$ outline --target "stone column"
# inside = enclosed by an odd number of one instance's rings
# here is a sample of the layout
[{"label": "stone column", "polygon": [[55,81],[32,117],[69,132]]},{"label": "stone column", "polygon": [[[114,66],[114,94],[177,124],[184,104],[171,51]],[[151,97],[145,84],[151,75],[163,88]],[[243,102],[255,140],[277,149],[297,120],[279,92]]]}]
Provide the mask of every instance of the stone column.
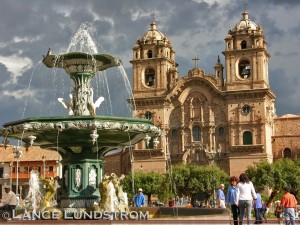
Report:
[{"label": "stone column", "polygon": [[203,117],[204,113],[203,106],[200,102],[200,120],[202,124],[203,122]]},{"label": "stone column", "polygon": [[255,145],[257,143],[256,138],[256,130],[253,126],[252,129],[252,144]]},{"label": "stone column", "polygon": [[238,130],[238,136],[239,138],[238,145],[243,145],[243,136],[241,127],[239,127]]},{"label": "stone column", "polygon": [[181,137],[182,151],[183,153],[185,150],[185,135],[184,128],[182,128],[181,131]]},{"label": "stone column", "polygon": [[211,127],[210,127],[208,132],[209,136],[209,144],[208,142],[209,146],[209,152],[213,151],[212,150],[213,140]]}]

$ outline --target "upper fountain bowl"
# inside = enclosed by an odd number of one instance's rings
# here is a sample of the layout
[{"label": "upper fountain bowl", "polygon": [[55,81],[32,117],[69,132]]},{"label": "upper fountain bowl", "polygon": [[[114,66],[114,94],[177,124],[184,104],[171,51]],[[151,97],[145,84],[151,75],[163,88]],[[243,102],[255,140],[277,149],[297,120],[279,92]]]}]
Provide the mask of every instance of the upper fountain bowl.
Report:
[{"label": "upper fountain bowl", "polygon": [[47,67],[51,68],[56,67],[60,68],[64,68],[68,74],[77,73],[89,73],[94,74],[98,71],[102,71],[108,68],[118,66],[120,65],[120,61],[112,56],[107,54],[92,54],[80,52],[70,52],[72,53],[60,54],[56,55],[52,54],[48,54],[44,57],[43,62]]}]

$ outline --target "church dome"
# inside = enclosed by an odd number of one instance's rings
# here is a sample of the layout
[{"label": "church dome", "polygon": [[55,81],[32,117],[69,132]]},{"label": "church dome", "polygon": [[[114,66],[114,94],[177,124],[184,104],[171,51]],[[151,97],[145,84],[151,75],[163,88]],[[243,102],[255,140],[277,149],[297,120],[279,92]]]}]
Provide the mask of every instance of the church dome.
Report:
[{"label": "church dome", "polygon": [[156,26],[156,22],[154,21],[152,21],[151,25],[150,23],[151,29],[143,35],[142,40],[144,41],[153,40],[157,40],[159,41],[164,40],[166,39],[165,35],[158,30],[157,30]]},{"label": "church dome", "polygon": [[249,19],[249,15],[247,11],[244,11],[242,15],[243,15],[243,18],[235,25],[236,26],[229,31],[234,32],[236,32],[248,30],[253,31],[260,30],[261,28],[260,26],[256,24],[252,21]]}]

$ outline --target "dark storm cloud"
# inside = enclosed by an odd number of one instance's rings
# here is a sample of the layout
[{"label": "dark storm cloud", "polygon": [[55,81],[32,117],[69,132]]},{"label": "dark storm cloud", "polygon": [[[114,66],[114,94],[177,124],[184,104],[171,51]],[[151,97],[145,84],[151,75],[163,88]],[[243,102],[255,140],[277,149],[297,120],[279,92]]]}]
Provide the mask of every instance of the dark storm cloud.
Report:
[{"label": "dark storm cloud", "polygon": [[[299,82],[299,79],[295,80],[295,78],[291,78],[287,75],[283,69],[281,70],[273,70],[271,67],[270,72],[271,75],[272,73],[272,79],[270,80],[270,84],[272,89],[276,94],[276,101],[277,113],[279,113],[279,115],[290,114],[299,114],[300,103],[298,100],[296,93],[298,88],[295,84],[295,83]],[[290,103],[293,102],[293,104]]]},{"label": "dark storm cloud", "polygon": [[[18,119],[24,110],[25,97],[20,97],[22,91],[26,92],[30,81],[30,90],[37,94],[28,98],[26,115],[35,115],[40,112],[41,108],[39,104],[51,105],[51,111],[58,111],[66,113],[61,106],[55,105],[57,97],[54,93],[61,87],[67,88],[62,94],[68,95],[70,82],[67,75],[61,71],[53,78],[53,71],[38,63],[51,46],[53,53],[61,53],[66,51],[72,37],[83,22],[90,22],[97,32],[95,38],[101,48],[121,59],[131,80],[131,66],[129,62],[132,56],[132,48],[136,40],[149,30],[153,12],[159,30],[171,39],[174,48],[181,75],[186,75],[189,69],[193,68],[194,63],[191,59],[200,53],[200,64],[208,73],[212,73],[218,54],[223,64],[224,39],[227,34],[229,27],[233,27],[242,17],[242,13],[245,8],[249,11],[251,20],[263,26],[269,49],[272,56],[270,60],[270,85],[277,95],[277,111],[281,114],[289,112],[299,114],[299,103],[289,104],[291,96],[296,100],[300,95],[295,84],[300,84],[298,69],[281,62],[280,60],[288,57],[292,60],[299,61],[298,48],[299,42],[295,41],[300,34],[300,26],[296,23],[288,28],[289,34],[284,25],[286,18],[281,13],[287,11],[299,12],[300,1],[268,0],[263,1],[259,0],[248,1],[248,6],[241,0],[207,1],[177,0],[108,0],[90,1],[74,0],[66,1],[54,0],[50,1],[32,0],[23,1],[17,0],[0,0],[0,56],[7,57],[14,55],[20,58],[31,60],[32,65],[30,70],[24,70],[16,83],[4,86],[13,76],[0,61],[0,77],[1,91],[8,91],[16,96],[3,96],[0,100],[1,107],[0,112],[2,116],[6,112],[10,112],[9,115],[0,117],[0,123]],[[295,47],[290,50],[281,46],[284,42],[288,46],[292,37]],[[290,84],[292,88],[283,88],[282,83]],[[54,83],[54,79],[61,80],[57,88]],[[282,17],[279,24],[278,17]],[[291,17],[296,15],[287,15]]]},{"label": "dark storm cloud", "polygon": [[300,4],[299,0],[266,0],[267,3],[277,5],[281,5],[287,7],[292,7],[296,5],[300,5]]}]

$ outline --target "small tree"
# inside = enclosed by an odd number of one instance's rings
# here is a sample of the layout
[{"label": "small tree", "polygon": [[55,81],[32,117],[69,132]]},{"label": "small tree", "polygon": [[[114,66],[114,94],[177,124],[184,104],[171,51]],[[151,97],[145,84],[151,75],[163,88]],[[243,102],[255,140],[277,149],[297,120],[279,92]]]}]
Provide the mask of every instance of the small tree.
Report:
[{"label": "small tree", "polygon": [[134,185],[135,189],[133,194],[132,189],[132,176],[131,174],[126,176],[125,177],[122,183],[123,187],[123,189],[129,193],[128,196],[129,199],[133,199],[138,188],[142,188],[144,193],[144,194],[148,196],[148,205],[151,204],[151,195],[160,193],[160,188],[162,185],[165,179],[164,174],[158,173],[160,172],[151,171],[149,172],[139,171],[134,174]]},{"label": "small tree", "polygon": [[267,203],[268,207],[274,201],[279,192],[283,190],[283,188],[288,187],[292,188],[295,192],[296,196],[299,191],[300,181],[300,166],[299,168],[300,160],[294,160],[286,158],[276,160],[276,161],[272,164],[265,160],[254,164],[253,166],[249,166],[246,171],[249,177],[257,188],[262,189],[266,186],[272,189],[272,192]]},{"label": "small tree", "polygon": [[214,192],[218,184],[223,183],[228,180],[228,175],[216,165],[205,166],[191,165],[178,164],[173,167],[173,171],[172,173],[173,177],[172,181],[176,188],[177,193],[187,195],[192,197],[192,203],[194,204],[196,199],[198,195],[205,195],[205,201],[207,202]]}]

